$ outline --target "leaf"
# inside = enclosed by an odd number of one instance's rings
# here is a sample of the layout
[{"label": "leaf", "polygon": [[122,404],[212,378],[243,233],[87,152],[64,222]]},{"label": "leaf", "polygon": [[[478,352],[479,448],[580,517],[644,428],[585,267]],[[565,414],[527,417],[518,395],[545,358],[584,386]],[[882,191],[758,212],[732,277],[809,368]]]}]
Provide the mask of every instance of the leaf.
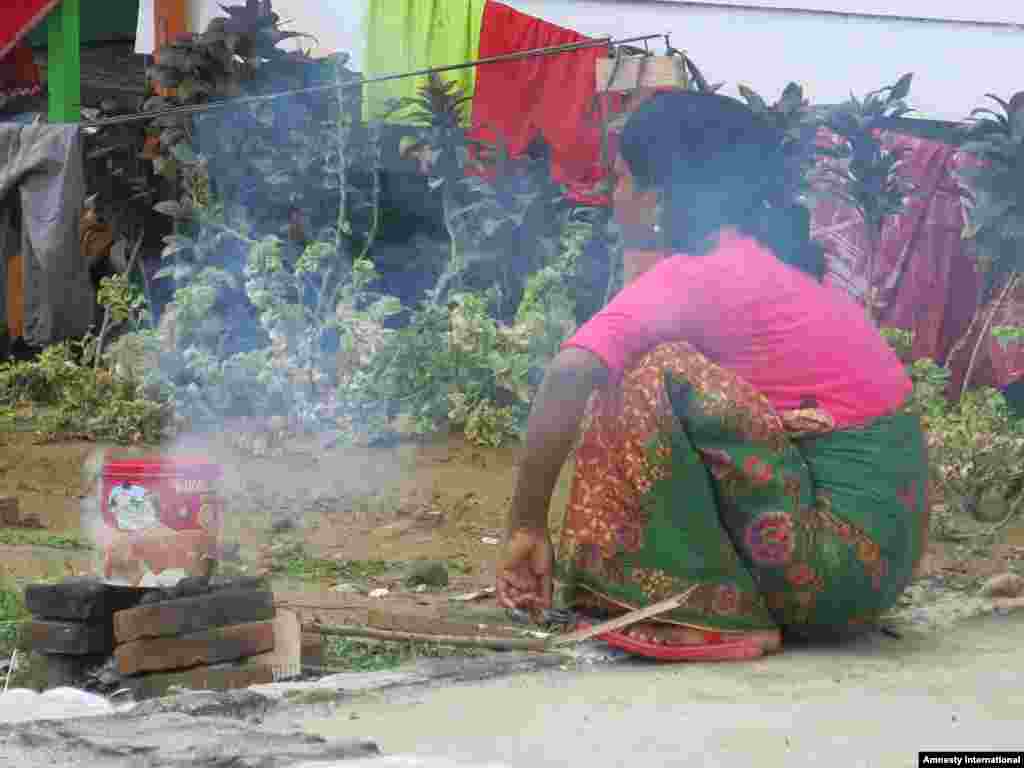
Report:
[{"label": "leaf", "polygon": [[995,123],[1004,128],[1009,127],[1009,122],[1005,116],[998,113],[989,108],[976,108],[969,114],[972,119],[981,116],[988,116],[992,118]]},{"label": "leaf", "polygon": [[152,111],[167,109],[171,104],[165,97],[159,96],[154,96],[147,99],[142,106],[142,111]]},{"label": "leaf", "polygon": [[171,276],[175,282],[185,282],[195,274],[195,270],[191,265],[179,263],[171,267],[172,272]]},{"label": "leaf", "polygon": [[1024,99],[1022,99],[1021,106],[1011,113],[1010,124],[1011,134],[1013,138],[1019,142],[1024,142]]},{"label": "leaf", "polygon": [[180,202],[172,200],[162,201],[154,205],[154,210],[159,213],[176,219],[184,217],[184,209]]},{"label": "leaf", "polygon": [[785,88],[777,106],[784,111],[791,112],[803,105],[804,101],[804,96],[802,87],[794,82],[790,82]]},{"label": "leaf", "polygon": [[766,111],[768,107],[763,98],[749,87],[740,83],[738,89],[740,94],[747,103],[754,111],[759,112]]},{"label": "leaf", "polygon": [[908,73],[899,79],[890,91],[889,100],[891,102],[905,99],[909,94],[914,74]]},{"label": "leaf", "polygon": [[171,152],[174,158],[184,165],[192,165],[199,162],[199,158],[196,154],[191,145],[186,142],[181,142],[173,146]]},{"label": "leaf", "polygon": [[173,181],[177,180],[178,168],[177,162],[173,158],[158,157],[153,160],[154,170],[157,174],[169,180]]}]

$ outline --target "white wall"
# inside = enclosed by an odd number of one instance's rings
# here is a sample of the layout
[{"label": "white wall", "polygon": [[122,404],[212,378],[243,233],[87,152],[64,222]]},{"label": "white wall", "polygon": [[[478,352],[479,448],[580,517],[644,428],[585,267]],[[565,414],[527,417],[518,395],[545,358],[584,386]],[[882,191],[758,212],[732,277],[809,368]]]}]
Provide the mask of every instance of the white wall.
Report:
[{"label": "white wall", "polygon": [[[365,45],[362,26],[366,5],[365,0],[274,0],[273,7],[285,22],[290,22],[285,28],[314,35],[318,40],[302,40],[287,43],[284,47],[300,45],[304,49],[313,48],[316,57],[337,51],[349,52],[355,61],[361,62]],[[225,15],[220,5],[241,4],[241,0],[189,0],[189,20],[194,32],[203,30],[212,18]]]},{"label": "white wall", "polygon": [[[726,81],[728,92],[735,94],[737,82],[747,84],[767,97],[776,96],[791,79],[802,83],[815,103],[835,103],[892,82],[907,71],[916,73],[911,100],[925,119],[961,120],[982,103],[988,91],[1005,97],[1024,89],[1024,27],[942,22],[746,8],[721,7],[721,3],[774,4],[803,7],[840,5],[822,0],[709,0],[683,3],[678,0],[504,0],[517,9],[589,35],[622,37],[669,32],[675,46],[687,51],[712,81]],[[275,10],[297,30],[313,32],[319,39],[318,55],[339,49],[351,53],[357,67],[363,60],[362,21],[367,0],[274,0]],[[936,13],[955,0],[844,0],[844,7],[859,7],[868,13],[888,8],[892,14]],[[954,5],[985,21],[1016,20],[1024,15],[1024,3],[1019,0],[956,0]],[[200,29],[220,11],[217,0],[190,0],[192,24]]]},{"label": "white wall", "polygon": [[[790,80],[802,83],[816,103],[835,103],[892,82],[906,71],[916,73],[911,100],[925,119],[961,120],[983,101],[985,92],[1007,96],[1024,89],[1024,29],[1019,28],[703,6],[645,0],[510,0],[509,5],[588,35],[610,34],[622,37],[670,31],[673,45],[687,52],[711,81],[725,81],[734,95],[737,82],[747,84],[765,96],[776,96]],[[1001,0],[1019,9],[1024,6],[1019,0]]]},{"label": "white wall", "polygon": [[1006,0],[907,0],[654,0],[667,3],[727,6],[783,10],[798,10],[866,16],[874,16],[997,24],[1024,24],[1024,4]]}]

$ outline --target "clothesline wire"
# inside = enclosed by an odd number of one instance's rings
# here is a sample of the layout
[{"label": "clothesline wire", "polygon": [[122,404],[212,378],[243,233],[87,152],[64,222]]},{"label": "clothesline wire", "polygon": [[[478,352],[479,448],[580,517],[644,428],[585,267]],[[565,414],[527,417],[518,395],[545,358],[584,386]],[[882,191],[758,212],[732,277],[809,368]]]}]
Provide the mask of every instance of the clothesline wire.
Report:
[{"label": "clothesline wire", "polygon": [[196,114],[212,110],[263,102],[301,95],[341,89],[358,88],[365,85],[436,74],[492,64],[524,60],[531,58],[554,55],[605,46],[611,47],[664,38],[667,47],[671,36],[661,33],[614,40],[608,36],[582,42],[530,49],[449,65],[425,68],[411,71],[350,80],[271,93],[257,96],[241,97],[192,105],[122,115],[80,122],[81,128],[97,128],[171,116]]}]

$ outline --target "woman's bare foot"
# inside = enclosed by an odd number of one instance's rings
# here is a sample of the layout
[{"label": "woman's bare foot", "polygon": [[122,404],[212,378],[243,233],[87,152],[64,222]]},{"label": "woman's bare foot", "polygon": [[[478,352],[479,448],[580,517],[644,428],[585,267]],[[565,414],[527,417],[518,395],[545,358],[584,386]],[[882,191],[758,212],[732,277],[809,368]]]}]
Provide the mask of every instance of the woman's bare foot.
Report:
[{"label": "woman's bare foot", "polygon": [[[640,623],[625,630],[630,637],[640,642],[671,646],[702,645],[707,643],[706,635],[703,631],[681,626],[651,623]],[[722,641],[727,642],[745,638],[754,640],[759,643],[765,653],[773,653],[781,649],[782,640],[780,630],[762,630],[757,631],[730,633],[721,633]]]}]

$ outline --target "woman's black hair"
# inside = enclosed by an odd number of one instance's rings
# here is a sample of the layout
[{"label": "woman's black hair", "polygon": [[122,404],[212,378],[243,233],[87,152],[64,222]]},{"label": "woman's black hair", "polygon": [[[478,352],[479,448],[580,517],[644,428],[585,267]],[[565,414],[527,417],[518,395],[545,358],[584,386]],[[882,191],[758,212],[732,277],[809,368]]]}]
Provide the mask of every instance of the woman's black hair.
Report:
[{"label": "woman's black hair", "polygon": [[825,268],[823,249],[810,240],[810,223],[808,210],[785,198],[786,164],[782,149],[782,139],[776,129],[739,101],[721,95],[683,91],[658,93],[639,107],[626,124],[621,137],[620,152],[638,187],[658,189],[663,207],[661,226],[671,250],[700,256],[715,247],[718,232],[730,226],[761,241],[781,259],[821,279]]}]

